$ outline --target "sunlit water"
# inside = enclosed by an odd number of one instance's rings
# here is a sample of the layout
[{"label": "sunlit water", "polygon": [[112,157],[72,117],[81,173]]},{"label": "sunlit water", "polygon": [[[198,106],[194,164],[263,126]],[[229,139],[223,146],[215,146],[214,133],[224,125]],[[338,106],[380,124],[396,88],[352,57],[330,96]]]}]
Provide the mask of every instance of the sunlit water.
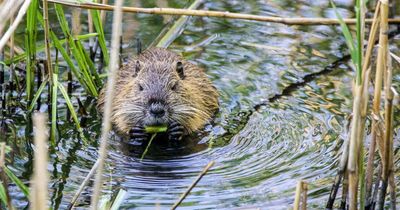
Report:
[{"label": "sunlit water", "polygon": [[[342,143],[346,136],[346,118],[352,110],[351,83],[354,74],[347,63],[340,65],[331,72],[318,77],[293,91],[289,96],[285,96],[255,111],[253,107],[280,93],[289,85],[299,81],[306,75],[321,71],[335,61],[343,57],[347,52],[339,27],[325,26],[289,26],[281,24],[197,17],[191,19],[182,34],[169,48],[180,53],[188,59],[204,67],[219,91],[221,108],[212,125],[207,125],[203,132],[176,144],[160,140],[153,143],[144,159],[139,160],[144,147],[125,145],[118,137],[112,138],[106,165],[104,194],[110,194],[122,188],[128,192],[123,205],[124,209],[170,208],[210,160],[216,163],[197,185],[183,203],[180,209],[230,209],[238,207],[269,209],[286,209],[293,204],[296,182],[302,179],[308,183],[308,208],[324,208],[336,171]],[[65,208],[97,158],[97,142],[92,140],[88,147],[81,145],[72,123],[60,122],[59,133],[61,140],[57,151],[51,155],[49,167],[52,181],[50,194],[53,207]],[[204,9],[289,17],[335,17],[326,0],[311,3],[290,1],[207,1],[200,9]],[[146,46],[156,37],[167,21],[160,16],[126,14],[124,26],[124,55],[134,54],[134,39],[139,36]],[[28,153],[23,150],[16,153],[14,168],[17,174],[25,180],[29,178],[31,171],[31,163]],[[100,136],[100,119],[95,109],[90,109],[92,114],[86,121],[85,131],[96,140]],[[126,3],[126,5],[158,6],[183,7],[185,3],[173,1],[142,1],[142,4]],[[86,188],[78,202],[79,208],[88,208],[92,188]],[[13,185],[14,203],[20,207],[26,206],[23,196]],[[24,139],[26,121],[19,116],[17,126],[19,140]],[[339,11],[346,16],[352,16],[351,5],[338,2]],[[85,94],[78,88],[74,94],[85,101]],[[396,133],[398,130],[398,115],[395,115]],[[64,120],[65,108],[58,114]],[[396,167],[400,165],[400,158],[396,155]],[[105,27],[109,37],[111,27]],[[398,36],[393,43],[400,43]],[[400,78],[396,76],[396,88]],[[391,46],[396,53],[397,47]],[[88,99],[87,104],[94,103]]]}]

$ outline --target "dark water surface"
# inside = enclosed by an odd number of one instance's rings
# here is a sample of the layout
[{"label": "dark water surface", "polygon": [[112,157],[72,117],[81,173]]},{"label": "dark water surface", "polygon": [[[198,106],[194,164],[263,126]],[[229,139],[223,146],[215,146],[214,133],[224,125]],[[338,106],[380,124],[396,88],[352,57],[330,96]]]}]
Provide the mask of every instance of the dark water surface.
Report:
[{"label": "dark water surface", "polygon": [[[154,142],[144,160],[139,161],[143,148],[124,145],[116,138],[112,138],[106,165],[104,194],[109,194],[122,188],[128,191],[122,209],[139,209],[170,208],[207,163],[213,160],[217,163],[193,190],[183,203],[180,209],[224,209],[257,207],[263,209],[286,209],[293,204],[296,182],[301,179],[309,183],[308,206],[311,210],[324,208],[336,171],[342,143],[346,136],[345,128],[347,115],[351,112],[351,84],[354,73],[346,63],[340,65],[331,72],[318,77],[304,86],[298,87],[288,96],[282,97],[256,111],[253,107],[280,93],[289,85],[299,81],[306,75],[320,71],[348,53],[339,27],[326,26],[289,26],[281,24],[194,17],[190,21],[180,37],[169,48],[183,54],[186,58],[204,67],[220,93],[220,110],[213,124],[206,126],[203,132],[173,146],[167,142]],[[65,106],[60,102],[59,142],[58,151],[51,155],[49,167],[52,182],[50,194],[53,207],[65,208],[97,158],[97,143],[100,133],[100,119],[94,109],[90,112],[90,118],[85,121],[85,132],[93,139],[88,147],[81,145],[73,124],[65,122]],[[328,1],[207,1],[200,9],[216,10],[287,17],[335,17]],[[155,38],[168,20],[160,16],[125,14],[124,33],[124,55],[134,52],[134,39],[139,36],[146,46]],[[28,180],[31,172],[30,153],[22,149],[16,155],[13,168],[23,180]],[[149,7],[160,6],[185,7],[186,1],[132,1],[125,4]],[[21,115],[16,115],[17,139],[24,140],[26,121]],[[337,4],[342,15],[353,16],[351,4],[340,0]],[[83,209],[87,208],[92,189],[86,189],[77,204]],[[14,203],[21,208],[25,206],[24,199],[14,185],[13,196],[21,200],[14,199]],[[76,89],[74,95],[88,104],[92,104],[81,89]],[[392,51],[398,55],[399,37],[394,37]],[[395,115],[396,134],[399,129],[399,115]],[[110,17],[106,31],[110,38],[111,32]],[[396,168],[400,166],[399,154],[395,159]],[[399,150],[399,135],[394,138]],[[400,77],[396,75],[395,84],[397,88]],[[397,169],[395,177],[400,177]]]}]

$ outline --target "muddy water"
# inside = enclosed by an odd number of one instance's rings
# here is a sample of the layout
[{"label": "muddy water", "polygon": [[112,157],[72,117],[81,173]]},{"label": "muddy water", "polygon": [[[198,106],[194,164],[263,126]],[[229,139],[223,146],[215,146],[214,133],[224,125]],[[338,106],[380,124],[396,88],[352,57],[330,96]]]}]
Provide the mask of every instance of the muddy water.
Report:
[{"label": "muddy water", "polygon": [[[308,208],[324,208],[336,172],[341,146],[346,136],[346,117],[351,111],[351,84],[353,73],[347,62],[343,62],[329,72],[293,89],[289,94],[267,102],[291,84],[301,82],[306,75],[322,71],[332,63],[343,58],[347,52],[339,28],[327,26],[288,26],[279,24],[197,17],[192,18],[180,37],[171,44],[170,49],[182,54],[188,59],[204,67],[220,93],[220,111],[212,124],[206,126],[204,131],[175,145],[163,140],[153,143],[144,159],[139,161],[144,147],[123,144],[116,136],[112,138],[104,175],[106,181],[105,194],[110,194],[122,188],[128,192],[123,205],[124,209],[140,209],[169,208],[192,182],[205,165],[211,161],[217,162],[208,174],[202,179],[183,203],[181,209],[230,209],[238,207],[258,207],[262,209],[287,209],[293,202],[296,183],[301,179],[309,183]],[[50,195],[53,207],[64,209],[97,158],[97,144],[95,140],[87,147],[81,145],[71,123],[59,122],[60,141],[58,151],[52,154],[50,166],[52,182]],[[291,17],[334,17],[334,12],[329,8],[328,1],[298,2],[290,1],[206,1],[202,9]],[[168,20],[159,16],[126,14],[124,28],[124,56],[133,52],[134,39],[139,36],[146,46],[155,38]],[[22,151],[16,157],[14,168],[18,175],[26,180],[31,172],[29,153]],[[85,132],[94,139],[99,139],[100,118],[94,109],[88,108],[90,116],[85,123]],[[184,7],[185,3],[176,1],[137,1],[125,4],[150,7],[157,6]],[[343,16],[352,16],[351,5],[341,1],[336,3]],[[86,189],[78,202],[79,208],[87,209],[91,190]],[[25,121],[21,119],[21,124],[17,124],[19,139],[24,140]],[[77,88],[74,94],[88,104],[94,103]],[[26,205],[22,195],[15,190],[14,195],[22,200],[14,201],[20,208]],[[268,104],[255,110],[254,106],[262,103]],[[65,107],[59,114],[62,120],[65,116]],[[398,131],[398,116],[396,119],[396,131]],[[395,163],[399,167],[399,156]],[[394,43],[400,43],[395,36]],[[391,46],[395,51],[398,46]],[[400,78],[396,77],[397,85]]]}]

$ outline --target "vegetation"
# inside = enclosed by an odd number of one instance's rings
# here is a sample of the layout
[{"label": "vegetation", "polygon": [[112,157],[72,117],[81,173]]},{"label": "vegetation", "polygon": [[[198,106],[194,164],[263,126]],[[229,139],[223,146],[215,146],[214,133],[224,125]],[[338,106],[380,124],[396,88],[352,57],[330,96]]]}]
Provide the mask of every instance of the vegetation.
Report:
[{"label": "vegetation", "polygon": [[[45,0],[31,0],[26,6],[25,26],[18,26],[25,29],[24,51],[18,55],[13,52],[16,48],[12,34],[8,47],[0,46],[0,90],[2,102],[2,116],[11,115],[11,107],[16,103],[27,113],[29,122],[35,109],[40,110],[43,98],[47,100],[48,108],[48,120],[43,114],[38,114],[33,117],[36,130],[35,143],[36,147],[34,171],[31,190],[15,174],[6,163],[5,156],[11,149],[4,144],[0,145],[0,203],[9,209],[14,209],[8,187],[9,182],[14,183],[27,199],[29,198],[33,209],[47,209],[47,190],[47,157],[46,140],[47,122],[49,122],[49,151],[55,151],[60,144],[57,127],[60,120],[58,116],[60,106],[67,106],[69,118],[65,121],[73,120],[82,145],[86,145],[96,140],[86,136],[80,122],[84,111],[74,105],[72,83],[82,88],[88,97],[97,97],[104,84],[103,78],[108,77],[107,101],[109,102],[105,112],[98,160],[70,203],[70,208],[73,207],[82,190],[97,170],[92,209],[117,209],[127,191],[118,188],[116,196],[101,198],[103,169],[107,150],[107,143],[111,126],[109,120],[113,90],[113,74],[118,68],[120,48],[120,33],[122,17],[122,0],[115,7],[86,2],[82,4],[77,1]],[[195,0],[188,10],[183,9],[157,10],[124,8],[124,11],[158,14],[194,15],[276,22],[288,24],[340,24],[355,69],[353,110],[348,142],[343,144],[343,155],[326,209],[332,209],[341,183],[343,189],[342,208],[349,204],[349,209],[373,209],[377,202],[380,209],[384,208],[388,186],[391,190],[391,208],[396,208],[393,155],[393,101],[396,94],[392,84],[393,77],[387,34],[389,22],[399,22],[388,18],[388,1],[377,1],[374,18],[366,19],[366,1],[357,0],[355,5],[356,19],[343,19],[335,9],[338,20],[326,19],[280,18],[232,13],[200,11],[195,9],[204,1]],[[88,33],[84,34],[74,31],[77,23],[70,20],[62,4],[90,9],[85,15],[88,19]],[[170,29],[152,44],[159,47],[166,47],[178,37],[189,17],[181,16]],[[114,27],[110,54],[104,31],[104,17],[99,9],[115,10]],[[368,90],[371,84],[371,62],[374,48],[378,49],[372,106],[369,106]],[[304,209],[307,202],[307,184],[300,181],[294,209],[299,209],[301,193]],[[156,134],[167,130],[166,126],[146,127],[146,132],[153,134],[140,159],[144,158]],[[212,160],[173,207],[177,207],[213,165]],[[366,120],[369,116],[372,120],[372,140],[369,146],[369,152],[365,151]],[[363,46],[365,26],[367,22],[372,22],[367,47]],[[0,16],[11,28],[15,15],[9,15],[0,10]],[[17,75],[16,66],[21,64],[25,66],[22,77]],[[378,195],[372,192],[374,178],[377,185],[375,189],[381,187]],[[6,70],[10,78],[6,88],[4,79]],[[348,25],[355,23],[355,35],[353,35]],[[12,125],[2,122],[2,127],[12,130]],[[1,26],[7,24],[3,22],[0,26],[0,37],[4,38]],[[56,18],[51,19],[48,11],[53,11]],[[374,43],[379,32],[379,47]],[[56,32],[51,28],[55,26],[61,29]],[[16,7],[25,8],[20,1]],[[374,165],[378,158],[379,170]],[[11,51],[5,58],[5,50]],[[385,102],[382,106],[382,96]],[[333,2],[331,7],[336,8]],[[31,135],[32,131],[25,134]]]}]

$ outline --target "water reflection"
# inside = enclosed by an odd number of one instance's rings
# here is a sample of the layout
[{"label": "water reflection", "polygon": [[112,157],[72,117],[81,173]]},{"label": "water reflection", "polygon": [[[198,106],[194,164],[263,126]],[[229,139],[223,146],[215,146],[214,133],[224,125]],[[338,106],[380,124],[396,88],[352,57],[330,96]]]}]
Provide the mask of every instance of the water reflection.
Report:
[{"label": "water reflection", "polygon": [[[289,26],[278,24],[196,17],[192,18],[184,32],[170,47],[174,51],[183,53],[186,58],[204,67],[220,93],[220,111],[212,125],[208,125],[201,134],[192,136],[181,142],[173,143],[160,139],[154,141],[144,159],[139,160],[146,146],[127,144],[116,138],[110,141],[110,150],[105,175],[107,183],[103,192],[110,193],[124,187],[128,192],[122,208],[149,209],[159,208],[168,209],[209,161],[215,160],[216,164],[198,184],[184,202],[181,209],[230,209],[238,207],[247,207],[267,209],[285,209],[292,204],[297,180],[303,179],[310,183],[308,198],[309,208],[324,208],[340,153],[340,147],[345,137],[346,114],[351,112],[351,81],[353,76],[347,65],[340,65],[327,75],[320,76],[297,88],[288,96],[284,96],[254,111],[254,106],[271,98],[293,83],[301,81],[305,75],[321,71],[347,52],[338,27],[322,26]],[[97,141],[88,146],[77,145],[77,136],[73,134],[74,126],[67,124],[60,126],[61,137],[59,151],[52,155],[50,167],[52,171],[53,205],[64,209],[97,158]],[[202,9],[280,16],[294,16],[333,17],[327,1],[206,1]],[[124,55],[132,54],[132,41],[138,37],[142,38],[145,45],[151,43],[167,21],[164,16],[124,14]],[[88,109],[89,115],[85,123],[85,131],[91,139],[99,139],[100,120],[95,109]],[[128,1],[127,5],[152,7],[158,5],[164,6],[183,7],[186,2],[176,1]],[[14,167],[26,172],[23,178],[28,179],[31,172],[22,163],[29,163],[22,154]],[[87,188],[78,203],[82,209],[87,208],[91,189]],[[343,14],[351,16],[351,6],[344,1],[335,1]],[[89,99],[84,99],[88,103],[94,103]],[[397,155],[396,166],[400,163]]]}]

